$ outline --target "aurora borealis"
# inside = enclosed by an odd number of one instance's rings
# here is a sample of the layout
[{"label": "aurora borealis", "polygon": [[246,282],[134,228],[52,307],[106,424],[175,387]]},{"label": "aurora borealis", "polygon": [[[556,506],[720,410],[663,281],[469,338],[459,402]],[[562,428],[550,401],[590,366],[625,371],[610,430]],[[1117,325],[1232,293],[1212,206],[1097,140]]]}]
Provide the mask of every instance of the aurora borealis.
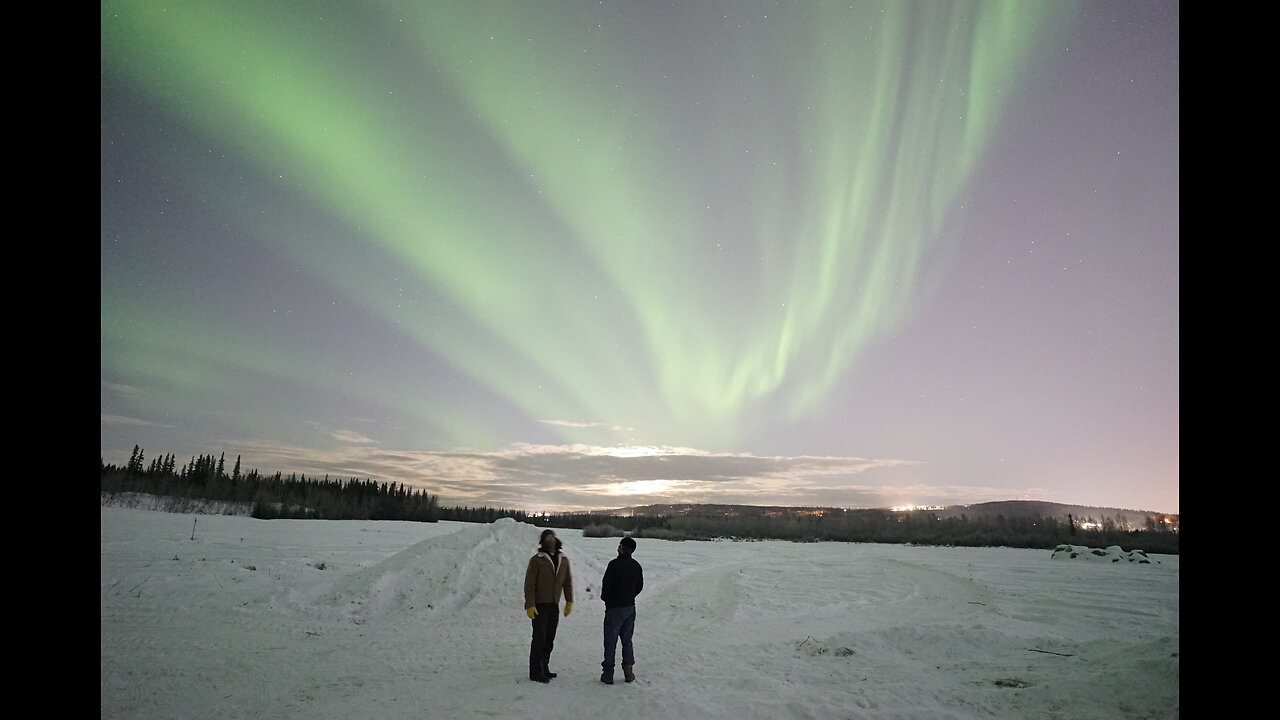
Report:
[{"label": "aurora borealis", "polygon": [[971,502],[1019,497],[1177,512],[1177,6],[1165,3],[913,2],[592,2],[212,3],[102,3],[102,456],[118,463],[136,443],[153,452],[243,454],[247,467],[403,481],[439,492],[442,501],[540,509],[689,501],[850,505]]}]

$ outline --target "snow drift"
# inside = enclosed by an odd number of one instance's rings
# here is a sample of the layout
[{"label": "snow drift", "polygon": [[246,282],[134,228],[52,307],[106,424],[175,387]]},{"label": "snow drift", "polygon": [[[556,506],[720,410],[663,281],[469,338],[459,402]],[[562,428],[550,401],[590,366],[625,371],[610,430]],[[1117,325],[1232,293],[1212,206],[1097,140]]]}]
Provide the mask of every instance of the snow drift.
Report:
[{"label": "snow drift", "polygon": [[240,515],[247,516],[252,513],[253,502],[242,502],[154,495],[145,493],[128,492],[112,493],[102,492],[100,498],[102,507],[112,507],[197,515]]},{"label": "snow drift", "polygon": [[1126,561],[1138,564],[1160,564],[1159,560],[1151,560],[1141,548],[1126,552],[1119,546],[1113,545],[1105,549],[1091,548],[1087,546],[1060,544],[1055,549],[1050,559],[1061,560],[1071,560],[1078,559],[1114,562]]}]

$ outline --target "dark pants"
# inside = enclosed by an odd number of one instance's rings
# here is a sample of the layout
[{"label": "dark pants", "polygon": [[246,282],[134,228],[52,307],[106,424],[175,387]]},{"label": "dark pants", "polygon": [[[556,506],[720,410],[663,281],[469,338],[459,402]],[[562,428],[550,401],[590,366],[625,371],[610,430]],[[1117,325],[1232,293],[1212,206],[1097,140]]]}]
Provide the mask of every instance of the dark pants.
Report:
[{"label": "dark pants", "polygon": [[603,627],[604,633],[604,658],[601,667],[608,672],[613,672],[617,641],[621,638],[622,648],[622,663],[625,667],[634,665],[634,656],[632,640],[637,608],[633,605],[618,607],[606,608]]},{"label": "dark pants", "polygon": [[550,657],[553,649],[559,615],[559,608],[558,603],[536,603],[537,614],[532,620],[532,636],[529,663],[531,677],[538,676],[547,671]]}]

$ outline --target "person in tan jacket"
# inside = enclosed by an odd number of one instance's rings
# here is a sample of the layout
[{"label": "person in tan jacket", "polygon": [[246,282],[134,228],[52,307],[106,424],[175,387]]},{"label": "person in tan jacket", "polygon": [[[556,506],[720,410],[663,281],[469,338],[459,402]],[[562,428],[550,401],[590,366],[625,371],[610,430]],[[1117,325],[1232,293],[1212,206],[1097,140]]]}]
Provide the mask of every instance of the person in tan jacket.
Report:
[{"label": "person in tan jacket", "polygon": [[539,551],[529,559],[524,582],[524,602],[526,614],[532,621],[532,635],[529,662],[529,675],[531,680],[546,683],[558,676],[549,670],[549,659],[553,648],[559,617],[559,601],[563,590],[565,600],[564,613],[566,617],[572,612],[573,602],[572,574],[568,558],[561,552],[562,544],[551,529],[545,529],[540,536]]}]

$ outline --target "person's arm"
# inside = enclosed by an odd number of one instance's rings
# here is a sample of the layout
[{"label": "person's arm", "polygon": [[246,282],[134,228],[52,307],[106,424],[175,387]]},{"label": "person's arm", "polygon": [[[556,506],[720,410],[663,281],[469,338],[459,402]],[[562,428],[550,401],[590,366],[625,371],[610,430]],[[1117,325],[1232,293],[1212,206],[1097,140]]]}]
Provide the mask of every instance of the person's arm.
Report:
[{"label": "person's arm", "polygon": [[614,568],[615,566],[613,562],[609,562],[603,577],[600,596],[601,600],[606,601],[608,600],[612,591],[615,580]]},{"label": "person's arm", "polygon": [[568,557],[562,557],[561,562],[565,563],[566,574],[563,589],[566,603],[573,604],[573,592],[572,569]]},{"label": "person's arm", "polygon": [[637,573],[637,579],[635,593],[637,595],[641,593],[643,586],[643,573],[642,566],[638,563],[636,563]]},{"label": "person's arm", "polygon": [[535,606],[535,597],[536,581],[538,569],[536,562],[536,556],[530,558],[524,581],[524,605],[526,609]]}]

